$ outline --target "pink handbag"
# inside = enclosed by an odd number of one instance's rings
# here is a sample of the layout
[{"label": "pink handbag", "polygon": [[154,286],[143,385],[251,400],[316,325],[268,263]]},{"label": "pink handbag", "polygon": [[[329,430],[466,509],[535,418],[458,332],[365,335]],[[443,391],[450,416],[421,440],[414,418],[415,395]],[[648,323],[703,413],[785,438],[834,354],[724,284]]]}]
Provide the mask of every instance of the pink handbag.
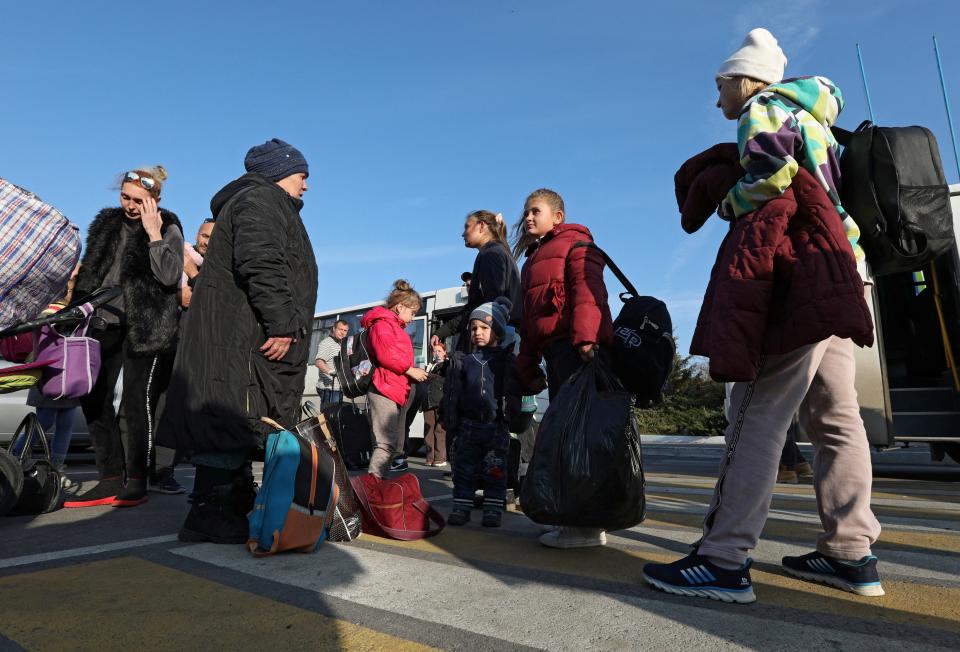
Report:
[{"label": "pink handbag", "polygon": [[86,317],[69,335],[61,335],[53,326],[47,325],[41,326],[37,334],[37,361],[46,361],[50,364],[43,370],[40,391],[46,397],[55,399],[70,398],[79,398],[90,393],[96,381],[101,362],[99,341],[86,335],[90,319],[95,309],[87,303],[78,307]]}]

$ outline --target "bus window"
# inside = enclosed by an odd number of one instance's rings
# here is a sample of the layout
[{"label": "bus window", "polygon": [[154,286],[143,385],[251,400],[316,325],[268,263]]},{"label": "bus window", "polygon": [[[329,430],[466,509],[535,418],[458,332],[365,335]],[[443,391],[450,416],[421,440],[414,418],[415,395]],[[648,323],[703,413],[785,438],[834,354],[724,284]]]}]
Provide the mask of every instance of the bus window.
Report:
[{"label": "bus window", "polygon": [[423,368],[427,363],[427,359],[425,349],[426,317],[416,317],[405,329],[408,335],[410,336],[414,351],[414,366]]},{"label": "bus window", "polygon": [[342,313],[338,315],[339,319],[346,322],[349,326],[349,335],[354,335],[361,330],[360,321],[362,317],[369,309],[364,309],[346,313]]}]

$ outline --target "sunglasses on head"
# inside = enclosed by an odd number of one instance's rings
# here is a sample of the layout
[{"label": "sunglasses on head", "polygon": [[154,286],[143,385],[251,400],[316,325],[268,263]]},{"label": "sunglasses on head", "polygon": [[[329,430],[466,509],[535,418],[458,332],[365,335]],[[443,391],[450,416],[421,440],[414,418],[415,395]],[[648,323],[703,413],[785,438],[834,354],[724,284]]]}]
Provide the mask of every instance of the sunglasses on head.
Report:
[{"label": "sunglasses on head", "polygon": [[154,190],[157,184],[156,180],[154,178],[146,176],[142,176],[136,172],[130,171],[124,175],[124,182],[137,182],[145,189],[149,191]]}]

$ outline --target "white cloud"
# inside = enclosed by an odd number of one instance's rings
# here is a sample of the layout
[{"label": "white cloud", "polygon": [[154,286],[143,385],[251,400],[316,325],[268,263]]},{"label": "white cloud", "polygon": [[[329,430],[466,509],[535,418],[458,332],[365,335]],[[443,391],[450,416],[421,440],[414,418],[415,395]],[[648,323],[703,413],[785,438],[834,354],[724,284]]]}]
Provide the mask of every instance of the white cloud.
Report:
[{"label": "white cloud", "polygon": [[[761,27],[768,29],[778,40],[788,59],[787,70],[796,69],[807,60],[821,32],[821,24],[827,15],[825,3],[821,0],[793,0],[787,3],[780,0],[763,0],[745,5],[734,17],[733,24],[735,35],[732,48],[738,47],[742,40],[751,29]],[[787,72],[786,77],[793,76]]]}]

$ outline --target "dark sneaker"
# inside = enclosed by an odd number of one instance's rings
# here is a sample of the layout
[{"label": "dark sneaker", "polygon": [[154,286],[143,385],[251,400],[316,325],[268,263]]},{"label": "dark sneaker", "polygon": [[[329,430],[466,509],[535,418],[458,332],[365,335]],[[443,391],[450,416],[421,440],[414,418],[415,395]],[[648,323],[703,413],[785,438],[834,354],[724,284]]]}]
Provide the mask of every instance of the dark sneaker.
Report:
[{"label": "dark sneaker", "polygon": [[150,478],[148,486],[148,491],[169,495],[177,495],[185,493],[186,489],[176,480],[172,472],[166,472]]},{"label": "dark sneaker", "polygon": [[148,501],[145,479],[130,478],[127,482],[126,487],[120,492],[116,496],[111,504],[115,507],[133,507],[144,503]]},{"label": "dark sneaker", "polygon": [[401,456],[403,457],[398,457],[393,460],[390,470],[393,471],[404,471],[408,469],[408,461],[406,456]]},{"label": "dark sneaker", "polygon": [[657,564],[649,563],[643,566],[643,577],[651,585],[666,592],[682,596],[703,597],[733,603],[751,603],[757,600],[753,591],[749,570],[752,563],[751,558],[739,569],[727,570],[717,566],[704,557],[694,553],[684,558],[668,564]]},{"label": "dark sneaker", "polygon": [[454,508],[448,517],[446,523],[453,526],[462,526],[469,522],[471,518],[471,514],[469,510],[464,509]]},{"label": "dark sneaker", "polygon": [[823,583],[863,596],[882,596],[886,593],[882,588],[877,568],[878,560],[874,555],[867,555],[858,561],[848,561],[835,559],[816,552],[812,552],[798,557],[786,556],[782,558],[782,566],[787,573],[800,578]]},{"label": "dark sneaker", "polygon": [[501,527],[502,512],[494,509],[487,509],[483,511],[482,522],[482,526],[487,527]]},{"label": "dark sneaker", "polygon": [[123,486],[119,477],[102,479],[94,488],[70,498],[63,503],[63,508],[79,508],[108,505],[112,505],[114,500],[119,493],[123,490]]},{"label": "dark sneaker", "polygon": [[178,534],[178,539],[183,542],[209,542],[219,544],[245,544],[249,538],[249,523],[246,516],[237,513],[237,508],[230,494],[230,485],[216,488],[212,493],[201,496],[190,494],[191,508]]}]

